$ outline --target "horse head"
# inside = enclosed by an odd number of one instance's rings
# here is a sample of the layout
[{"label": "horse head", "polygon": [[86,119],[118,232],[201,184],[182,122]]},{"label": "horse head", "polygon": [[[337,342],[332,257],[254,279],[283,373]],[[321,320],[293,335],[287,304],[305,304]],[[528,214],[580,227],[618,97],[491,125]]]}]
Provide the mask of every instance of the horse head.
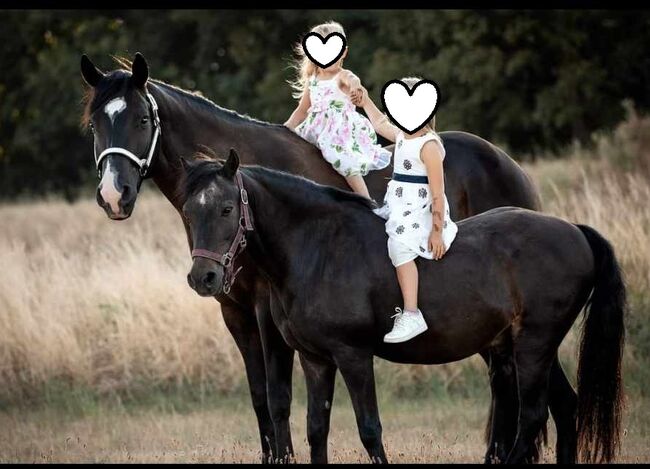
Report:
[{"label": "horse head", "polygon": [[234,259],[246,245],[246,232],[252,230],[246,190],[244,189],[239,169],[239,158],[235,150],[231,150],[228,159],[223,163],[216,161],[203,161],[191,162],[182,160],[186,176],[184,188],[185,200],[182,211],[189,228],[194,248],[192,252],[193,264],[187,279],[190,286],[201,296],[212,296],[228,292],[236,274],[233,265]]},{"label": "horse head", "polygon": [[147,62],[140,53],[136,53],[130,72],[126,70],[116,70],[105,74],[97,68],[85,54],[81,59],[81,73],[90,90],[84,119],[94,135],[94,149],[96,166],[100,179],[96,194],[97,202],[111,219],[127,219],[133,211],[142,180],[147,176],[157,146],[160,129],[156,102],[147,91],[147,84],[149,73]]}]

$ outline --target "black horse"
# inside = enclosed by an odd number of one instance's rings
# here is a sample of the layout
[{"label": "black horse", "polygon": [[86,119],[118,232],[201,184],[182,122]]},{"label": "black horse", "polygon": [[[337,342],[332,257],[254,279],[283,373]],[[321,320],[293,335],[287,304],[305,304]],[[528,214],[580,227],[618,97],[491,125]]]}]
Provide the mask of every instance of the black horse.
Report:
[{"label": "black horse", "polygon": [[240,171],[238,155],[232,150],[226,164],[210,161],[185,163],[187,171],[183,212],[190,225],[194,259],[189,282],[201,296],[214,296],[223,290],[224,268],[217,257],[245,235],[245,247],[270,283],[273,293],[272,317],[285,340],[301,354],[308,383],[309,400],[308,415],[309,440],[319,459],[326,460],[326,439],[335,368],[341,370],[352,400],[361,439],[373,462],[387,462],[382,443],[373,372],[373,355],[403,363],[438,364],[459,360],[506,342],[512,343],[520,404],[515,442],[506,451],[505,462],[525,463],[547,418],[549,374],[560,343],[589,299],[579,365],[579,430],[584,453],[593,460],[611,461],[618,445],[621,395],[620,368],[624,331],[625,289],[611,245],[591,228],[529,210],[503,207],[460,221],[458,235],[444,259],[434,262],[417,259],[420,280],[419,302],[430,329],[407,343],[387,344],[381,340],[391,327],[391,311],[402,301],[397,279],[387,255],[384,222],[370,210],[371,206],[364,198],[284,173],[254,166]]},{"label": "black horse", "polygon": [[[284,127],[257,121],[222,108],[199,96],[158,81],[149,80],[148,65],[141,55],[137,54],[130,71],[120,69],[106,74],[98,70],[86,56],[82,57],[81,68],[84,79],[91,86],[83,120],[94,129],[96,157],[102,157],[98,167],[102,179],[97,190],[97,200],[111,218],[122,219],[131,216],[142,180],[149,176],[179,212],[184,200],[178,190],[184,172],[179,156],[192,157],[196,151],[208,147],[224,153],[231,145],[241,149],[244,161],[296,173],[325,184],[346,188],[346,183],[324,160],[316,148]],[[225,323],[231,332],[244,359],[254,407],[259,425],[263,457],[265,462],[277,444],[284,455],[292,451],[289,423],[293,350],[285,344],[268,314],[268,287],[246,255],[239,257],[239,263],[245,267],[230,293],[218,295]],[[499,206],[510,205],[538,209],[539,201],[535,188],[520,167],[500,149],[480,138],[464,132],[441,132],[448,156],[445,160],[446,186],[452,217],[456,220]],[[515,438],[517,411],[511,346],[496,346],[482,354],[490,369],[493,398],[487,432],[489,442],[487,460],[497,457],[497,449]],[[551,373],[550,406],[560,437],[557,445],[558,461],[572,461],[575,454],[575,420],[576,396],[556,358]],[[366,179],[371,195],[378,200],[382,199],[390,173],[389,169],[372,173]],[[104,153],[107,148],[121,148],[130,151],[132,158],[119,153]],[[154,145],[155,127],[158,118],[161,131]]]}]

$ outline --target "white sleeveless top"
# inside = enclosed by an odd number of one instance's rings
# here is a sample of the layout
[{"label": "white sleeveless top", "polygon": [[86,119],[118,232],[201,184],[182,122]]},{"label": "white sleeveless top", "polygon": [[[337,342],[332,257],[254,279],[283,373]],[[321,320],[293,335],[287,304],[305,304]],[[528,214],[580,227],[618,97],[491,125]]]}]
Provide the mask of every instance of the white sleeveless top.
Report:
[{"label": "white sleeveless top", "polygon": [[[429,259],[433,259],[433,254],[428,249],[428,239],[433,225],[432,214],[432,200],[429,183],[409,182],[403,182],[392,179],[388,184],[385,199],[385,205],[380,209],[378,214],[387,219],[386,226],[386,231],[388,235],[409,247],[420,256]],[[443,159],[445,155],[444,146],[439,136],[432,131],[419,137],[408,139],[400,132],[397,136],[394,157],[394,173],[409,176],[427,176],[426,166],[421,159],[421,151],[424,144],[429,141],[435,141],[439,146]],[[457,226],[450,218],[448,201],[444,195],[443,241],[447,251],[458,232]]]}]

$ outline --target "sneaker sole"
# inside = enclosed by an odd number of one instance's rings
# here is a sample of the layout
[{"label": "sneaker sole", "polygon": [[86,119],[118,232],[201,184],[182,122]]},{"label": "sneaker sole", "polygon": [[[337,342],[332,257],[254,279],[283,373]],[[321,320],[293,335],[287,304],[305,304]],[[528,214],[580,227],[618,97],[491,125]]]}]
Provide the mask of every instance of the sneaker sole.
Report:
[{"label": "sneaker sole", "polygon": [[404,337],[397,339],[388,339],[384,338],[384,342],[387,343],[400,343],[405,342],[424,332],[428,330],[428,326],[424,325],[424,327],[415,330],[405,337]]}]

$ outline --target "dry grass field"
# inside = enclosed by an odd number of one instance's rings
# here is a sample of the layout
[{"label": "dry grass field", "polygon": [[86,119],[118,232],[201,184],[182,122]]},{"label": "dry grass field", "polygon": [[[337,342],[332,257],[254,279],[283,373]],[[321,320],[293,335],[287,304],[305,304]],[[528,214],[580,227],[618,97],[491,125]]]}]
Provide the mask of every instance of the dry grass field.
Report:
[{"label": "dry grass field", "polygon": [[[243,364],[214,300],[198,297],[184,282],[190,261],[184,231],[173,208],[150,186],[145,185],[132,218],[123,222],[110,222],[91,197],[71,204],[56,199],[0,205],[0,462],[164,461],[219,462],[253,462],[260,458],[255,423],[244,382]],[[544,211],[594,227],[612,242],[623,267],[630,296],[624,374],[628,397],[621,461],[650,462],[649,359],[650,353],[650,159],[650,123],[633,116],[612,134],[598,137],[594,149],[572,148],[567,158],[525,165],[542,191]],[[435,367],[396,365],[378,361],[376,365],[386,446],[392,462],[480,462],[484,450],[482,435],[487,412],[487,379],[483,362],[475,358],[459,363]],[[333,461],[365,461],[345,391],[338,386],[329,448]],[[298,461],[308,460],[305,432],[305,401],[299,366],[295,368],[296,396],[292,419]],[[572,380],[575,375],[575,329],[562,346],[561,359]],[[552,444],[543,459],[553,462]]]},{"label": "dry grass field", "polygon": [[[241,400],[186,413],[152,411],[122,412],[112,410],[80,418],[68,418],[60,412],[47,412],[0,414],[0,427],[6,429],[0,433],[0,462],[159,462],[222,463],[232,462],[255,463],[261,459],[253,413],[245,401]],[[441,402],[434,399],[413,401],[397,405],[386,402],[381,406],[385,448],[391,463],[481,463],[484,452],[482,437],[487,407],[471,400],[452,398]],[[369,462],[358,437],[349,401],[342,399],[345,392],[338,392],[335,399],[329,443],[330,462]],[[648,443],[650,424],[640,417],[641,404],[635,403],[627,414],[622,453],[617,462],[648,462],[650,458]],[[297,399],[291,420],[297,462],[310,462],[305,427],[305,399]],[[549,425],[550,445],[544,451],[541,461],[547,463],[555,462],[553,425]]]}]

